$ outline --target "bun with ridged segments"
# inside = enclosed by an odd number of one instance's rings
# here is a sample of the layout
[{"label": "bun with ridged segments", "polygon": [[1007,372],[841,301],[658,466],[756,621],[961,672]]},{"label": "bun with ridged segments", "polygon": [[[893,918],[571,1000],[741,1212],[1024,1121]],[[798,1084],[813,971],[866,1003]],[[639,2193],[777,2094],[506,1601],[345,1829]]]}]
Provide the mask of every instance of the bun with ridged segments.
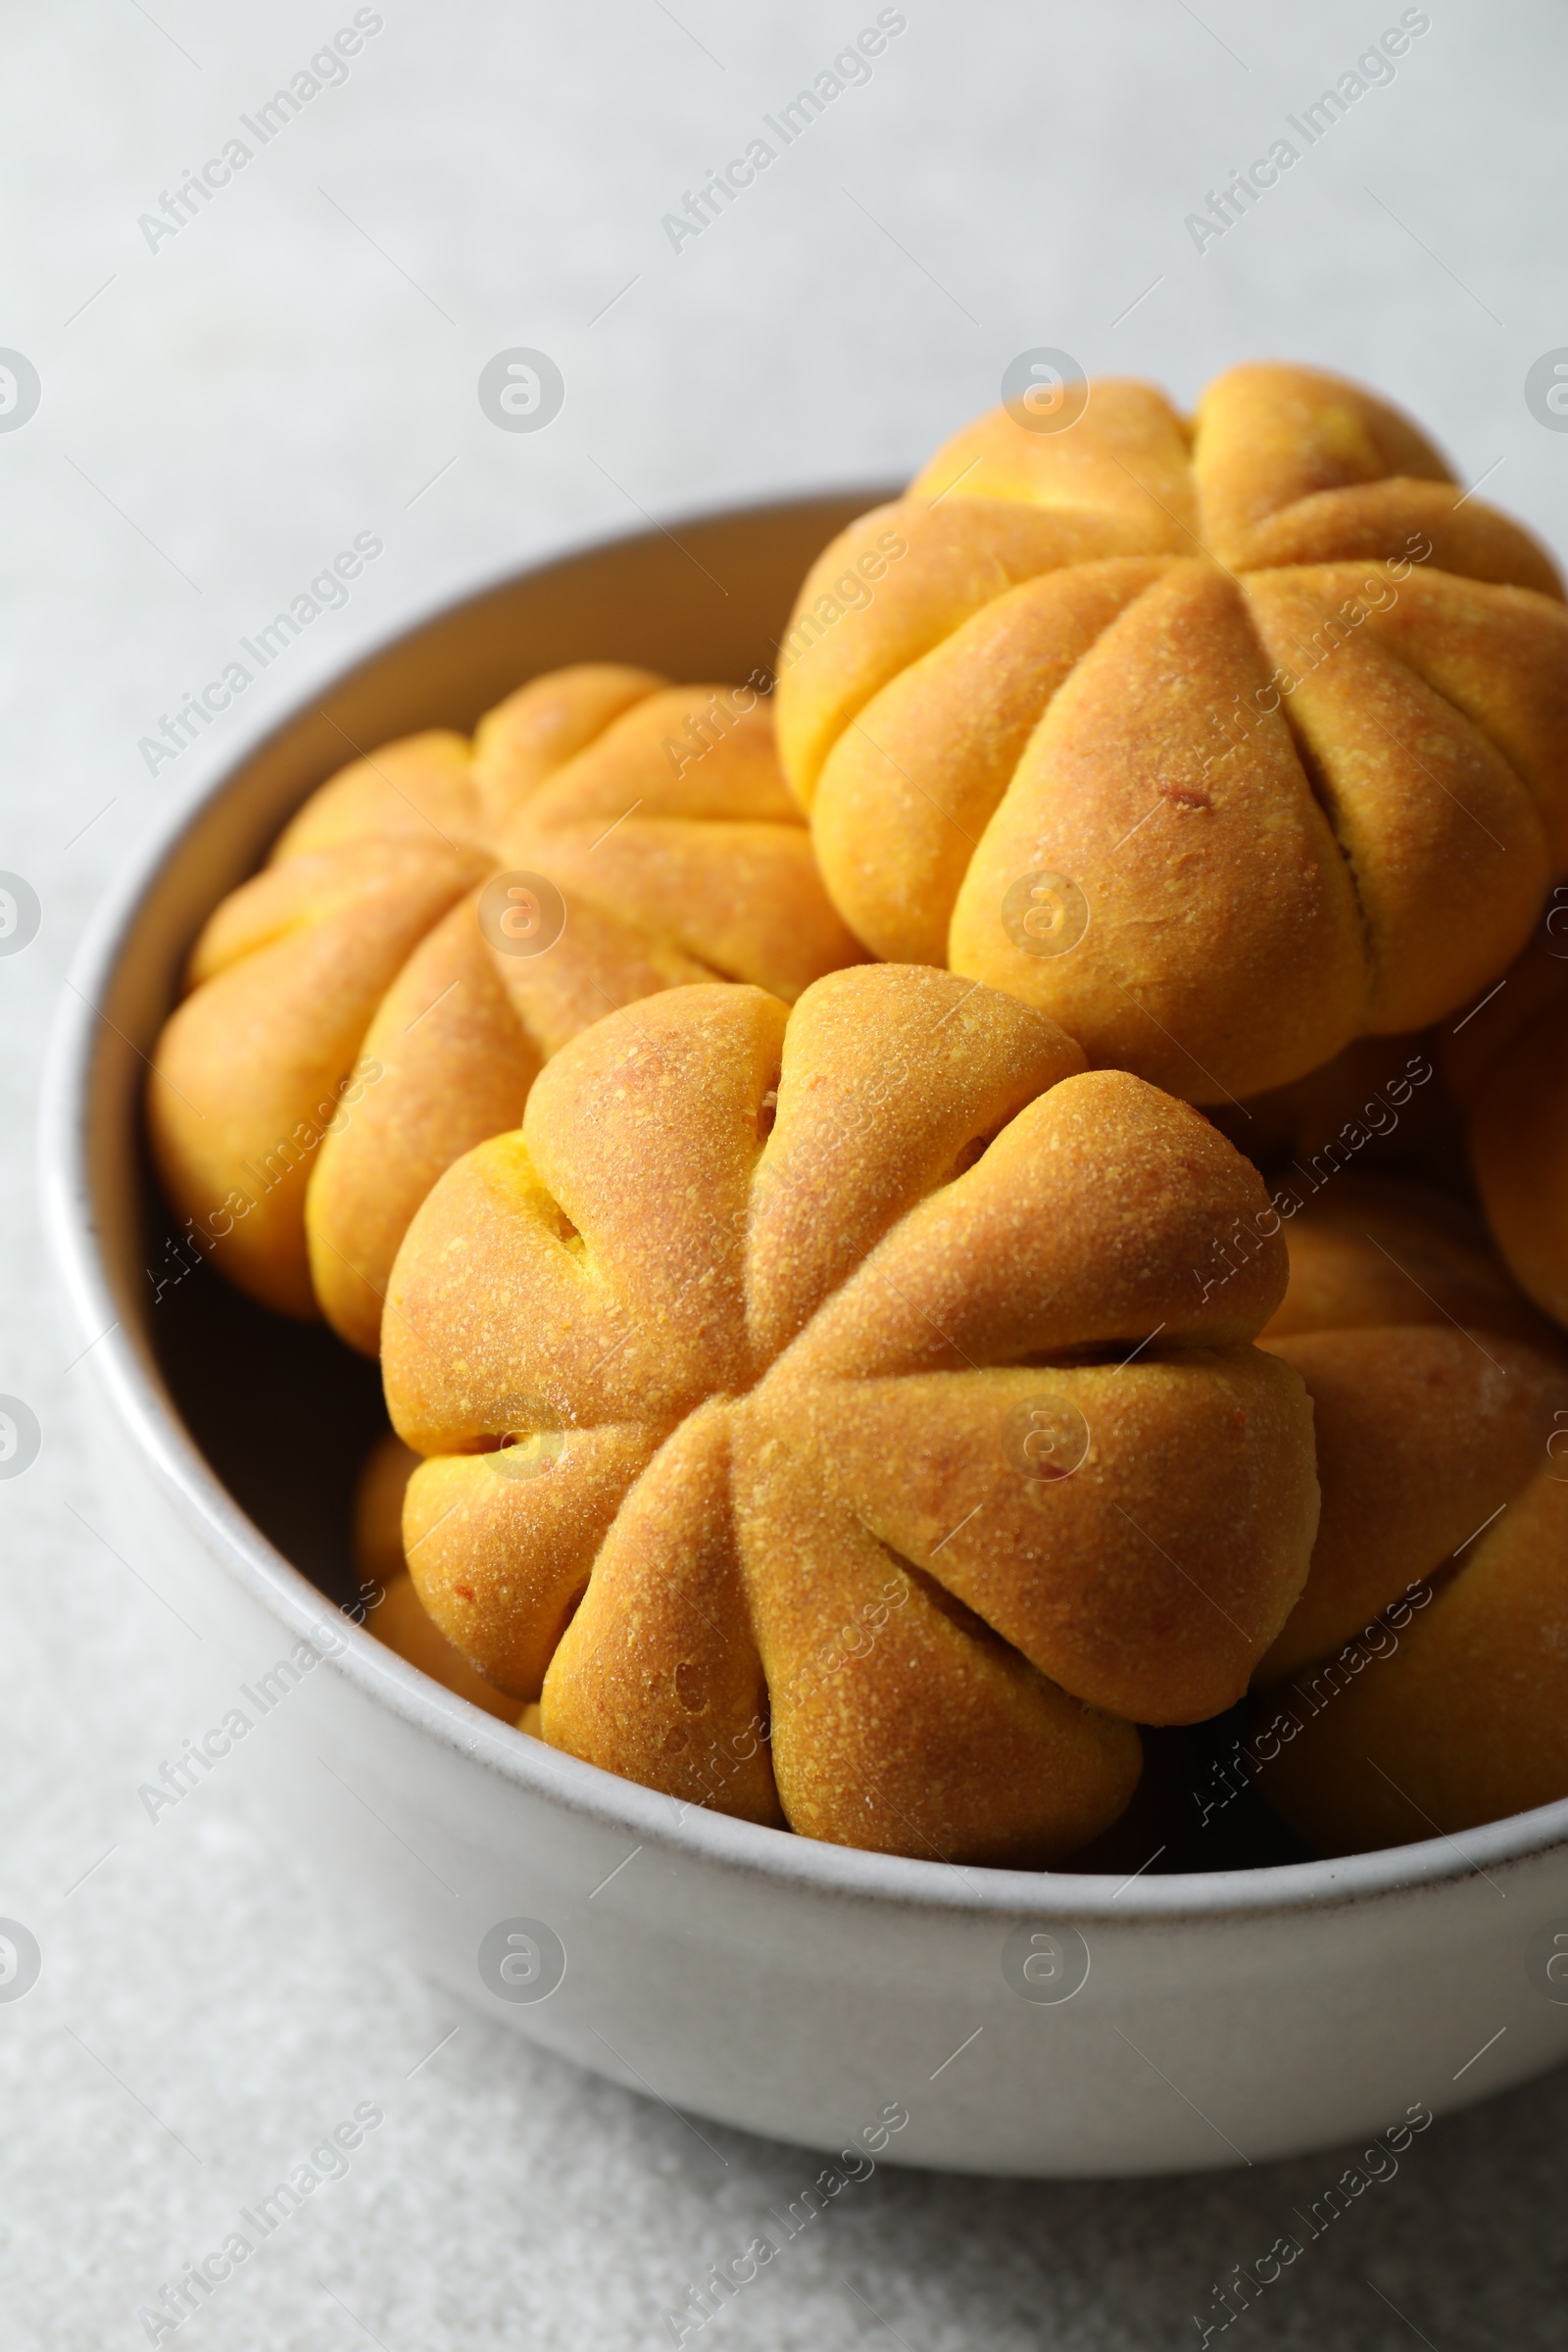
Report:
[{"label": "bun with ridged segments", "polygon": [[1475,1187],[1499,1251],[1522,1289],[1560,1325],[1568,1325],[1568,889],[1556,888],[1528,946],[1498,988],[1444,1046],[1443,1072],[1467,1116],[1470,1161]]},{"label": "bun with ridged segments", "polygon": [[1081,1041],[1092,1065],[1128,1068],[1194,1102],[1217,1102],[1284,1085],[1329,1060],[1358,1036],[1417,1030],[1469,1000],[1519,952],[1551,877],[1568,867],[1568,612],[1551,560],[1521,527],[1460,491],[1431,444],[1391,407],[1343,379],[1303,367],[1257,363],[1220,376],[1188,423],[1151,384],[1101,379],[1059,431],[1031,430],[1004,408],[977,420],[940,451],[901,500],[850,525],[809,573],[787,635],[778,692],[779,746],[836,906],[876,956],[940,963],[1037,1004]]},{"label": "bun with ridged segments", "polygon": [[929,968],[862,965],[817,980],[791,1008],[761,989],[692,985],[610,1015],[563,1050],[536,1080],[520,1131],[486,1142],[446,1172],[413,1220],[392,1271],[382,1366],[394,1427],[425,1458],[408,1485],[403,1537],[428,1615],[478,1671],[520,1702],[540,1697],[542,1737],[582,1758],[683,1799],[850,1845],[976,1862],[1043,1864],[1069,1854],[1118,1817],[1140,1774],[1137,1722],[1192,1722],[1234,1703],[1289,1615],[1304,1577],[1317,1518],[1309,1406],[1296,1373],[1250,1345],[1285,1289],[1284,1244],[1265,1242],[1212,1298],[1199,1275],[1217,1235],[1266,1210],[1260,1179],[1198,1113],[1132,1075],[1085,1071],[1079,1049],[1046,1016],[1010,997]]},{"label": "bun with ridged segments", "polygon": [[1322,1516],[1305,1592],[1255,1675],[1262,1698],[1252,1740],[1263,1794],[1296,1833],[1317,1851],[1341,1852],[1420,1840],[1568,1796],[1568,1366],[1560,1337],[1513,1287],[1478,1229],[1454,1203],[1400,1184],[1344,1175],[1287,1226],[1292,1275],[1285,1301],[1259,1344],[1299,1373],[1313,1399]]},{"label": "bun with ridged segments", "polygon": [[[515,1125],[539,1068],[564,1042],[605,1012],[670,986],[720,978],[760,984],[791,1001],[814,977],[863,953],[825,900],[802,820],[776,767],[769,707],[751,689],[670,688],[647,671],[590,663],[533,680],[481,720],[473,739],[432,730],[362,756],[317,791],[280,837],[265,869],[221,902],[192,951],[187,996],[159,1038],[148,1095],[154,1155],[169,1199],[231,1281],[267,1304],[301,1317],[321,1313],[358,1348],[376,1353],[386,1278],[407,1221],[443,1169],[479,1140]],[[515,874],[528,910],[488,907],[486,884]],[[550,893],[563,928],[537,954],[528,932]]]},{"label": "bun with ridged segments", "polygon": [[402,1508],[408,1481],[419,1458],[390,1433],[377,1442],[366,1459],[356,1490],[353,1525],[354,1564],[360,1575],[364,1625],[378,1641],[449,1690],[495,1716],[516,1724],[517,1703],[484,1680],[428,1617],[405,1563],[401,1531]]}]

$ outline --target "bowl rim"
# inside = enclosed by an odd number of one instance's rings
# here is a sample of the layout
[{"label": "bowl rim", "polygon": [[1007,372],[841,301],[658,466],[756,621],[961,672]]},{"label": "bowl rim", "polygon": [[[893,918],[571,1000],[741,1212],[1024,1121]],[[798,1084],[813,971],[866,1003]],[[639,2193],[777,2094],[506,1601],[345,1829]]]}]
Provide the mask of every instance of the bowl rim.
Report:
[{"label": "bowl rim", "polygon": [[186,839],[263,752],[364,667],[525,578],[709,520],[758,519],[847,494],[843,485],[672,513],[651,528],[571,536],[531,563],[495,567],[463,588],[412,606],[334,662],[314,664],[289,695],[218,747],[195,747],[188,790],[152,825],[89,918],[70,964],[48,1046],[39,1119],[39,1184],[47,1241],[88,1362],[120,1424],[199,1544],[296,1639],[304,1638],[370,1702],[533,1797],[698,1865],[829,1898],[975,1918],[1099,1921],[1130,1925],[1314,1912],[1470,1880],[1568,1844],[1568,1798],[1450,1836],[1326,1860],[1154,1877],[1145,1868],[1116,1886],[1112,1875],[970,1866],[844,1847],[738,1819],[645,1788],[506,1726],[396,1656],[330,1600],[248,1518],[197,1447],[162,1383],[122,1325],[93,1209],[89,1142],[101,1004],[147,914],[148,902]]}]

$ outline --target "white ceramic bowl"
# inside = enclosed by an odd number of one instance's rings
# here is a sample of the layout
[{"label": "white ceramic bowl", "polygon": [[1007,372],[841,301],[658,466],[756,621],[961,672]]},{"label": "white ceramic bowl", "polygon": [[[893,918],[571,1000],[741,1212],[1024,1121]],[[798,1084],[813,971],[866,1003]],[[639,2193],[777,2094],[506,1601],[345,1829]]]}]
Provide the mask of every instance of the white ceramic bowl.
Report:
[{"label": "white ceramic bowl", "polygon": [[205,1269],[180,1281],[139,1142],[143,1066],[198,925],[347,749],[439,721],[465,725],[525,676],[584,657],[638,661],[676,677],[739,677],[771,658],[796,581],[863,497],[809,501],[705,518],[609,545],[498,583],[425,621],[210,766],[195,805],[154,839],[83,945],[53,1046],[42,1172],[53,1247],[98,1399],[115,1544],[195,1628],[194,1724],[206,1731],[236,1705],[256,1719],[243,1763],[340,1911],[500,2021],[671,2106],[826,2149],[867,2144],[887,2160],[1023,2175],[1109,2175],[1200,2169],[1298,2152],[1471,2101],[1538,2073],[1568,2053],[1568,1991],[1544,1973],[1553,1931],[1568,1940],[1568,1802],[1448,1838],[1339,1861],[1137,1878],[964,1869],[836,1848],[676,1804],[512,1732],[414,1671],[343,1617],[348,1485],[380,1412],[373,1373],[326,1336],[251,1309]]}]

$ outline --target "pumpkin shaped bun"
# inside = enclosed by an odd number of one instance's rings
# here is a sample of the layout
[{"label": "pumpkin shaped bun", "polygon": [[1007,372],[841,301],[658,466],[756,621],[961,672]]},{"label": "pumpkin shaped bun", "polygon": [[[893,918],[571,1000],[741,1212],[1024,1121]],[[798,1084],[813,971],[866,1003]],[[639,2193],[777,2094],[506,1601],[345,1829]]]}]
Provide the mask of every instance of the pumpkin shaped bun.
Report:
[{"label": "pumpkin shaped bun", "polygon": [[1568,1368],[1560,1336],[1515,1290],[1474,1222],[1453,1202],[1401,1184],[1344,1174],[1288,1223],[1291,1288],[1259,1344],[1300,1374],[1313,1399],[1322,1515],[1306,1589],[1254,1677],[1263,1698],[1251,1739],[1261,1792],[1294,1831],[1317,1851],[1340,1852],[1423,1840],[1568,1796]]},{"label": "pumpkin shaped bun", "polygon": [[252,1297],[298,1317],[322,1313],[356,1348],[375,1355],[387,1276],[408,1219],[441,1172],[477,1141],[515,1125],[540,1066],[570,1037],[608,1011],[671,985],[719,979],[756,983],[790,1001],[813,978],[863,954],[828,904],[773,751],[770,707],[752,689],[670,688],[645,670],[589,663],[537,678],[481,719],[474,738],[427,731],[357,759],[313,794],[274,845],[268,865],[220,904],[192,950],[187,995],[159,1039],[149,1092],[150,1141],[167,1196],[221,1270]]},{"label": "pumpkin shaped bun", "polygon": [[1284,1295],[1285,1244],[1265,1241],[1218,1293],[1199,1278],[1215,1236],[1267,1210],[1261,1179],[1199,1113],[1130,1074],[1093,1071],[1056,1024],[1014,998],[930,968],[859,965],[816,981],[791,1008],[754,986],[676,988],[611,1014],[564,1048],[534,1081],[520,1131],[487,1141],[448,1169],[414,1217],[393,1268],[383,1331],[383,1378],[395,1430],[421,1456],[404,1502],[404,1550],[429,1617],[492,1686],[541,1705],[541,1737],[590,1762],[683,1799],[842,1843],[979,1863],[1042,1864],[1070,1853],[1118,1817],[1141,1771],[1137,1723],[1193,1722],[1234,1703],[1289,1616],[1304,1579],[1317,1517],[1310,1409],[1298,1374],[1250,1344]]},{"label": "pumpkin shaped bun", "polygon": [[1219,1102],[1282,1086],[1328,1061],[1356,1037],[1418,1031],[1480,992],[1523,946],[1551,879],[1568,868],[1568,612],[1551,560],[1525,530],[1458,489],[1432,444],[1392,407],[1340,378],[1301,367],[1258,363],[1218,377],[1189,423],[1152,384],[1101,379],[1029,424],[1001,408],[939,450],[903,498],[849,526],[807,577],[786,641],[777,697],[780,751],[836,907],[877,956],[937,963],[1021,997],[1062,1024],[1096,1066],[1124,1067],[1195,1102]]}]

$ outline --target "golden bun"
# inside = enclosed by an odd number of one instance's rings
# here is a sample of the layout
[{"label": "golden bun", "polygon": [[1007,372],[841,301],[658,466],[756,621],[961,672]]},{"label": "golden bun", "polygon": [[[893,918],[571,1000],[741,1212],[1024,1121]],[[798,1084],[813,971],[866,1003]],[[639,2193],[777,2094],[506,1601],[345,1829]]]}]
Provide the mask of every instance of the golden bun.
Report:
[{"label": "golden bun", "polygon": [[1477,1228],[1454,1203],[1406,1186],[1347,1176],[1286,1227],[1292,1275],[1285,1301],[1259,1343],[1299,1373],[1313,1400],[1321,1520],[1305,1591],[1254,1677],[1263,1698],[1251,1740],[1263,1794],[1292,1829],[1318,1852],[1351,1851],[1451,1834],[1568,1794],[1568,1370],[1560,1336],[1515,1290]]},{"label": "golden bun", "polygon": [[1284,1244],[1264,1242],[1213,1296],[1199,1275],[1215,1235],[1266,1209],[1260,1179],[1200,1115],[1129,1074],[1085,1071],[1081,1052],[1050,1019],[1011,997],[930,968],[860,965],[818,979],[793,1008],[758,988],[692,985],[612,1014],[566,1045],[536,1080],[519,1132],[492,1139],[448,1169],[410,1224],[389,1286],[382,1367],[394,1427],[425,1459],[408,1484],[403,1537],[428,1614],[472,1664],[520,1702],[539,1698],[545,1740],[675,1797],[850,1844],[975,1862],[1043,1864],[1072,1852],[1116,1820],[1139,1779],[1138,1722],[1192,1722],[1233,1703],[1288,1617],[1304,1578],[1318,1512],[1307,1401],[1297,1375],[1250,1344],[1285,1290]]},{"label": "golden bun", "polygon": [[404,1560],[401,1526],[405,1490],[419,1457],[389,1433],[368,1452],[357,1486],[353,1521],[353,1557],[360,1576],[364,1626],[375,1639],[449,1690],[505,1721],[517,1722],[517,1703],[480,1676],[427,1615]]},{"label": "golden bun", "polygon": [[268,865],[221,903],[195,943],[185,998],[158,1040],[148,1096],[152,1149],[168,1198],[222,1271],[255,1298],[298,1317],[319,1314],[364,1353],[376,1353],[386,1278],[407,1221],[443,1169],[482,1138],[515,1125],[539,1068],[566,1040],[607,1011],[672,985],[718,978],[755,982],[790,1000],[812,978],[862,954],[823,894],[802,819],[776,766],[769,707],[753,689],[670,688],[647,671],[588,663],[533,680],[485,716],[472,739],[432,730],[358,758],[312,796],[274,845]]},{"label": "golden bun", "polygon": [[977,419],[939,452],[902,499],[849,526],[810,570],[786,636],[777,696],[780,749],[835,906],[876,956],[934,962],[1022,997],[1078,1038],[1092,1065],[1127,1068],[1195,1102],[1224,1102],[1289,1084],[1362,1036],[1419,1030],[1475,995],[1522,947],[1549,879],[1568,863],[1568,612],[1551,560],[1522,528],[1460,491],[1431,444],[1391,407],[1345,379],[1303,367],[1255,363],[1211,383],[1189,424],[1151,384],[1097,380],[1053,430],[1029,428],[1004,408]]}]

